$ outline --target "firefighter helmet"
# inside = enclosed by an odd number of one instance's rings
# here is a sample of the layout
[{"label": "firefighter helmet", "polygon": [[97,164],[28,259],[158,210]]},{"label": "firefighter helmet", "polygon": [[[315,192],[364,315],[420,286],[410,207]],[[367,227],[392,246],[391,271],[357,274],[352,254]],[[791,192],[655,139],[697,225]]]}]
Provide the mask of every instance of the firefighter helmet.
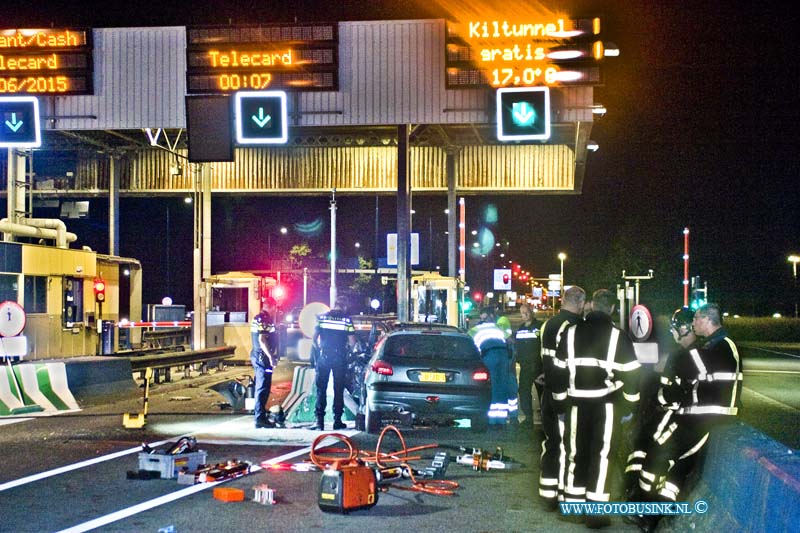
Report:
[{"label": "firefighter helmet", "polygon": [[683,307],[676,310],[673,314],[670,320],[671,329],[677,334],[678,338],[682,338],[692,332],[692,324],[694,316],[694,311],[685,307]]}]

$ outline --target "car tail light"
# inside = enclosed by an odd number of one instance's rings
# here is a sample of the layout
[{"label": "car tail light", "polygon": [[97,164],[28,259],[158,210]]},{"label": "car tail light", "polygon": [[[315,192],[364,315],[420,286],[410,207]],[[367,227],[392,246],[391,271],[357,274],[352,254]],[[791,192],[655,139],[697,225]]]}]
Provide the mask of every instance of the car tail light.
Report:
[{"label": "car tail light", "polygon": [[371,369],[378,374],[383,375],[389,376],[393,375],[393,370],[392,365],[384,361],[377,361],[372,365]]},{"label": "car tail light", "polygon": [[489,371],[485,368],[479,368],[473,372],[472,377],[473,381],[489,381]]}]

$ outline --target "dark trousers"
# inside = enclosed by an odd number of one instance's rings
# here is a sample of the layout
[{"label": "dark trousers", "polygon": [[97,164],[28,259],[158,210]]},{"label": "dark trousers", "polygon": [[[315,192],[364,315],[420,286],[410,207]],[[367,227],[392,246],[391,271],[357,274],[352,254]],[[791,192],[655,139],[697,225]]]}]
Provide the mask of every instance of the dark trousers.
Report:
[{"label": "dark trousers", "polygon": [[564,500],[569,501],[588,501],[601,502],[610,501],[610,479],[615,467],[612,450],[616,449],[616,439],[619,433],[615,416],[615,405],[611,402],[603,402],[593,403],[587,402],[568,406],[565,416],[564,444],[567,460],[567,464],[564,476]]},{"label": "dark trousers", "polygon": [[491,388],[491,400],[490,409],[488,415],[490,425],[505,425],[508,419],[509,409],[509,399],[511,386],[516,380],[512,381],[509,357],[507,349],[503,347],[501,348],[491,348],[486,351],[482,359],[490,374]]},{"label": "dark trousers", "polygon": [[334,392],[333,403],[333,411],[334,417],[341,418],[344,407],[343,394],[346,383],[347,375],[347,364],[343,357],[326,357],[322,356],[317,359],[315,366],[316,372],[316,383],[317,401],[315,411],[317,418],[324,417],[327,405],[327,391],[330,374],[333,374],[333,388]]},{"label": "dark trousers", "polygon": [[677,415],[672,412],[667,412],[662,416],[649,436],[649,445],[643,449],[634,450],[629,457],[625,473],[638,474],[638,486],[632,491],[631,500],[640,501],[676,501],[679,493],[685,489],[685,481],[697,464],[708,438],[711,425],[710,417],[693,415]]},{"label": "dark trousers", "polygon": [[537,398],[541,404],[541,393],[540,386],[535,383],[535,371],[531,362],[521,359],[517,361],[520,363],[519,384],[518,392],[519,400],[519,406],[520,410],[525,416],[527,420],[532,421],[533,417],[533,405],[532,396],[535,384],[536,390]]},{"label": "dark trousers", "polygon": [[255,387],[254,393],[255,399],[254,418],[257,423],[265,423],[267,420],[267,404],[271,389],[273,370],[272,368],[266,368],[253,362]]},{"label": "dark trousers", "polygon": [[562,477],[565,461],[562,437],[564,431],[563,422],[559,418],[554,406],[554,402],[550,390],[545,386],[541,399],[541,407],[542,429],[544,433],[544,439],[542,443],[542,452],[540,462],[539,495],[543,498],[554,501],[558,499],[559,490],[563,493],[563,481]]}]

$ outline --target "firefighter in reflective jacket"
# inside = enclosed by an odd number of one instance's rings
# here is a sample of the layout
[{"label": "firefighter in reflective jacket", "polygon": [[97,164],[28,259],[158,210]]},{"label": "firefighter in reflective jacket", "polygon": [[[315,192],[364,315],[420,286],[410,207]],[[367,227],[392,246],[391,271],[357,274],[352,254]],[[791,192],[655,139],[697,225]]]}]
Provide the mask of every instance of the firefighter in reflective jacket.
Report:
[{"label": "firefighter in reflective jacket", "polygon": [[[611,450],[615,448],[615,438],[619,433],[618,426],[621,419],[629,419],[639,399],[638,385],[640,365],[636,357],[631,339],[611,322],[616,299],[611,291],[600,289],[592,294],[592,310],[583,321],[571,326],[562,334],[554,361],[556,378],[552,388],[559,412],[565,414],[564,444],[568,463],[564,478],[564,501],[606,502],[610,500],[609,477]],[[586,517],[586,524],[592,526],[605,525],[609,517]]]},{"label": "firefighter in reflective jacket", "polygon": [[560,312],[545,322],[540,331],[542,364],[544,380],[541,401],[542,428],[544,436],[540,461],[539,496],[543,499],[548,510],[556,510],[558,506],[559,492],[563,495],[563,475],[566,461],[563,443],[564,424],[556,411],[552,394],[552,385],[555,381],[554,368],[554,360],[558,343],[564,331],[581,320],[585,301],[585,291],[576,285],[564,291]]},{"label": "firefighter in reflective jacket", "polygon": [[313,339],[313,362],[316,372],[316,387],[317,399],[315,412],[316,418],[316,424],[313,429],[323,430],[325,414],[327,403],[327,391],[330,374],[333,374],[333,411],[334,419],[333,430],[345,429],[346,425],[341,420],[344,407],[344,389],[347,381],[348,357],[350,350],[356,343],[355,330],[352,320],[343,310],[345,302],[341,299],[337,299],[333,309],[326,313],[319,316]]},{"label": "firefighter in reflective jacket", "polygon": [[488,414],[488,421],[490,426],[501,427],[507,423],[509,416],[509,400],[513,400],[513,407],[516,414],[516,389],[512,393],[511,388],[515,389],[516,381],[511,375],[511,355],[506,342],[507,336],[510,332],[510,325],[507,331],[498,326],[495,319],[493,307],[485,307],[481,311],[479,324],[468,331],[481,354],[482,360],[489,370],[491,382],[491,402]]},{"label": "firefighter in reflective jacket", "polygon": [[[688,310],[679,310],[673,315],[672,326],[673,336],[680,347],[669,359],[662,374],[658,400],[664,412],[649,439],[649,446],[634,451],[629,457],[626,472],[638,473],[638,485],[629,497],[634,501],[676,501],[690,472],[696,467],[701,452],[713,427],[730,420],[738,413],[743,377],[738,350],[722,325],[720,309],[717,304],[709,303],[699,308],[692,317]],[[660,516],[640,517],[637,521],[642,529],[653,530]]]},{"label": "firefighter in reflective jacket", "polygon": [[254,369],[255,395],[254,415],[256,428],[267,428],[274,427],[274,423],[269,420],[266,407],[270,392],[274,367],[276,366],[277,342],[277,335],[273,317],[276,309],[276,302],[270,297],[263,299],[261,310],[252,320],[250,326],[252,345],[250,355],[251,363]]}]

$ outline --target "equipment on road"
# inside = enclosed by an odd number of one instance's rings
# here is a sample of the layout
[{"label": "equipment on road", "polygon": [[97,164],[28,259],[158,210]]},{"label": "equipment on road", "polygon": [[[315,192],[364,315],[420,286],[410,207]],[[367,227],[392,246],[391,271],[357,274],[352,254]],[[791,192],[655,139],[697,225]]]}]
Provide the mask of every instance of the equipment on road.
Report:
[{"label": "equipment on road", "polygon": [[[439,495],[453,495],[458,483],[442,479],[450,458],[447,453],[437,453],[430,467],[420,470],[413,469],[407,462],[421,458],[417,456],[410,456],[411,452],[438,446],[434,444],[407,448],[402,435],[396,427],[389,425],[382,431],[374,453],[359,451],[348,437],[337,433],[323,434],[316,438],[311,448],[310,457],[313,464],[323,469],[318,502],[320,509],[325,512],[347,513],[352,510],[369,508],[377,504],[378,490],[385,491],[390,487],[402,490],[416,491]],[[319,445],[328,438],[338,439],[346,445],[346,449],[325,448],[325,452],[346,453],[346,456],[321,456]],[[380,451],[385,434],[392,430],[400,439],[401,449],[386,453]],[[404,478],[412,479],[412,487],[389,483]],[[389,463],[400,463],[396,466],[389,466]]]},{"label": "equipment on road", "polygon": [[318,506],[324,512],[334,512],[346,514],[350,511],[374,507],[378,500],[378,490],[375,470],[361,463],[343,465],[336,461],[331,467],[323,471],[320,483]]},{"label": "equipment on road", "polygon": [[254,491],[254,496],[253,501],[257,502],[263,505],[267,505],[268,504],[273,505],[277,503],[274,496],[274,489],[270,488],[267,484],[257,485],[258,486],[253,487]]},{"label": "equipment on road", "polygon": [[145,371],[144,380],[145,378],[143,398],[143,409],[141,413],[125,413],[123,416],[123,427],[131,429],[140,429],[144,427],[146,423],[146,419],[148,408],[149,388],[149,384],[153,374],[153,369],[149,367]]},{"label": "equipment on road", "polygon": [[233,479],[249,474],[251,465],[250,463],[236,459],[232,459],[224,463],[219,463],[215,465],[211,465],[200,469],[195,472],[196,482],[200,483],[221,481]]},{"label": "equipment on road", "polygon": [[473,448],[472,453],[467,453],[456,457],[456,463],[466,466],[470,466],[476,471],[503,470],[509,470],[521,467],[522,465],[511,458],[504,455],[502,447],[497,447],[494,453],[482,450],[478,448]]},{"label": "equipment on road", "polygon": [[229,487],[215,487],[213,490],[213,497],[218,500],[225,502],[233,502],[244,501],[245,497],[245,492],[241,489]]},{"label": "equipment on road", "polygon": [[142,452],[138,453],[139,471],[127,471],[127,479],[172,479],[178,477],[180,483],[180,477],[187,472],[193,472],[205,464],[207,457],[207,452],[197,449],[197,443],[195,437],[183,437],[172,443],[167,443],[163,447],[154,449],[144,442],[142,446]]}]

